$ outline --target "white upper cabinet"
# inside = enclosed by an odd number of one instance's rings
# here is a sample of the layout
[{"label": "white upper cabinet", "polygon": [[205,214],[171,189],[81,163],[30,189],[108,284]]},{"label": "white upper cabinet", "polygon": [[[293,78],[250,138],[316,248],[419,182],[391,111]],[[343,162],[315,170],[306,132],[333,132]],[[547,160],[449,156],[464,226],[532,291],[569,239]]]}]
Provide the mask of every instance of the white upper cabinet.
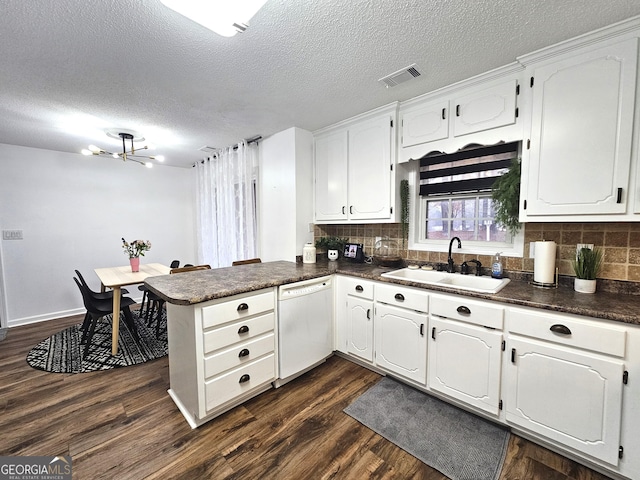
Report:
[{"label": "white upper cabinet", "polygon": [[345,129],[315,138],[315,215],[316,221],[333,220],[347,220],[346,206],[348,201],[347,190],[346,168],[348,155],[348,150],[347,146],[348,138],[347,130]]},{"label": "white upper cabinet", "polygon": [[451,115],[453,126],[453,136],[460,136],[513,124],[516,122],[516,100],[518,88],[516,79],[510,79],[487,88],[480,88],[467,93],[461,92],[462,96],[458,96],[453,100],[454,107]]},{"label": "white upper cabinet", "polygon": [[393,183],[394,177],[395,122],[397,105],[393,104],[314,133],[315,141],[315,222],[320,223],[331,223],[355,221],[362,222],[395,222],[396,216],[393,212],[395,188]]},{"label": "white upper cabinet", "polygon": [[[523,148],[523,189],[521,197],[521,219],[559,221],[580,215],[600,215],[599,221],[606,219],[601,215],[611,215],[611,219],[627,211],[636,90],[638,51],[638,38],[614,39],[571,50],[555,56],[545,55],[527,65],[528,90],[531,96],[529,148]],[[561,218],[538,218],[542,216],[564,216]]]},{"label": "white upper cabinet", "polygon": [[522,66],[515,64],[508,66],[405,102],[400,106],[399,115],[401,127],[400,132],[398,162],[404,162],[419,158],[432,151],[445,151],[450,154],[472,143],[489,145],[502,141],[522,140],[522,129],[518,114],[519,81],[522,73]]},{"label": "white upper cabinet", "polygon": [[449,134],[449,101],[436,100],[432,102],[428,102],[412,110],[409,110],[402,114],[401,121],[401,145],[403,148],[444,139],[448,138]]}]

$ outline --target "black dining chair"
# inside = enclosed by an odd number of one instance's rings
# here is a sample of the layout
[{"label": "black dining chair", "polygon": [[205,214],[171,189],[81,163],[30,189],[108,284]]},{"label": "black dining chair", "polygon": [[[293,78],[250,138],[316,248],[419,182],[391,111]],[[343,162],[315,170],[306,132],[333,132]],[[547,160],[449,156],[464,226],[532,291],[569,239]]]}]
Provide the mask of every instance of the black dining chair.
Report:
[{"label": "black dining chair", "polygon": [[[76,269],[75,272],[78,278],[82,284],[91,294],[95,298],[99,300],[108,300],[112,301],[113,297],[113,290],[102,292],[96,292],[92,290],[88,285],[81,273]],[[127,289],[121,288],[121,296],[129,293]]]},{"label": "black dining chair", "polygon": [[[90,290],[82,285],[82,284],[75,276],[74,279],[81,293],[84,305],[87,311],[87,315],[85,318],[85,324],[87,316],[90,320],[83,330],[82,338],[80,343],[85,345],[83,356],[86,357],[89,351],[97,322],[103,317],[112,313],[120,315],[112,311],[112,301],[103,299],[99,300],[93,297]],[[136,342],[140,343],[140,340],[134,320],[129,307],[136,302],[129,297],[122,297],[121,302],[120,309],[124,314],[126,324],[133,336]]]},{"label": "black dining chair", "polygon": [[[139,317],[141,318],[144,316],[146,319],[145,313],[145,309],[148,313],[151,303],[149,300],[148,294],[148,290],[144,284],[138,286],[139,291],[143,292],[143,296],[141,302],[141,306],[139,312]],[[178,268],[180,264],[180,260],[175,260],[171,262],[170,267],[171,269]]]},{"label": "black dining chair", "polygon": [[[100,301],[107,301],[112,303],[113,299],[113,291],[99,292],[93,291],[88,285],[81,273],[76,269],[75,272],[79,280],[82,285],[95,300]],[[90,325],[91,317],[87,311],[84,319],[82,324],[81,329],[84,332],[89,325]],[[130,293],[125,289],[121,289],[121,296]]]}]

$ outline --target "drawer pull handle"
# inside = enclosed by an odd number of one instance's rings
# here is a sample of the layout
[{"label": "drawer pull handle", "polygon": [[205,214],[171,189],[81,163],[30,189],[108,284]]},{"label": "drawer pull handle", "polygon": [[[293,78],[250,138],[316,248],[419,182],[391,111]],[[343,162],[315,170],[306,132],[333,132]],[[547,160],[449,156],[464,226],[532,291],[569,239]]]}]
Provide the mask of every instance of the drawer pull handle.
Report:
[{"label": "drawer pull handle", "polygon": [[571,335],[572,333],[570,329],[566,326],[561,324],[555,324],[550,327],[550,329],[552,332],[564,335]]},{"label": "drawer pull handle", "polygon": [[249,307],[246,303],[242,303],[237,307],[237,311],[244,311],[249,309]]},{"label": "drawer pull handle", "polygon": [[420,336],[424,337],[424,329],[425,325],[423,322],[420,326]]},{"label": "drawer pull handle", "polygon": [[245,383],[249,381],[250,379],[250,375],[248,374],[244,374],[240,377],[239,382],[240,383]]},{"label": "drawer pull handle", "polygon": [[357,285],[355,288],[356,291],[359,292],[363,292],[364,289],[363,288],[361,285]]},{"label": "drawer pull handle", "polygon": [[240,327],[238,331],[238,334],[244,334],[249,332],[249,327],[246,325],[244,325]]},{"label": "drawer pull handle", "polygon": [[457,308],[457,312],[463,315],[471,315],[471,312],[469,308],[465,306],[460,306]]},{"label": "drawer pull handle", "polygon": [[248,356],[250,353],[250,351],[249,350],[245,348],[240,351],[238,355],[240,358]]},{"label": "drawer pull handle", "polygon": [[394,298],[399,301],[404,301],[405,299],[405,298],[401,293],[397,293]]},{"label": "drawer pull handle", "polygon": [[436,327],[432,327],[432,329],[431,336],[434,341],[436,338]]}]

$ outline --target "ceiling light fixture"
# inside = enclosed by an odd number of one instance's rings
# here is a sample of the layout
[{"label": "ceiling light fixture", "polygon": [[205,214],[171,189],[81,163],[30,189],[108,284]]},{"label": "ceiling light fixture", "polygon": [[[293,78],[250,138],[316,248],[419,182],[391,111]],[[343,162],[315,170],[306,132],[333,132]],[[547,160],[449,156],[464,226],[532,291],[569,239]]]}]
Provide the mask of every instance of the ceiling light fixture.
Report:
[{"label": "ceiling light fixture", "polygon": [[[160,155],[149,156],[137,154],[134,145],[134,140],[139,141],[144,141],[144,137],[136,137],[134,134],[126,132],[120,132],[116,134],[107,131],[107,135],[114,138],[122,138],[122,152],[112,152],[90,144],[87,149],[84,149],[80,152],[84,155],[109,155],[115,158],[120,158],[124,161],[133,161],[149,168],[153,168],[153,163],[149,161],[143,161],[142,158],[150,160],[164,161],[164,156]],[[142,147],[138,147],[138,150],[145,150],[153,147],[146,145]],[[130,141],[130,149],[127,151],[126,140]]]},{"label": "ceiling light fixture", "polygon": [[266,0],[238,0],[216,1],[190,0],[160,0],[164,5],[182,15],[222,36],[230,37],[239,32],[242,33],[248,28],[248,22],[266,2]]}]

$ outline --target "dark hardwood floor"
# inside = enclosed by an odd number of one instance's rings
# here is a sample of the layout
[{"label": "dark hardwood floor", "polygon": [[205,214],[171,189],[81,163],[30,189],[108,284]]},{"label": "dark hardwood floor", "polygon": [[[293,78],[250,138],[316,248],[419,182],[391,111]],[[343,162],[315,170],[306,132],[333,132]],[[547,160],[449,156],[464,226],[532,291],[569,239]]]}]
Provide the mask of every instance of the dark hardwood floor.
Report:
[{"label": "dark hardwood floor", "polygon": [[[343,413],[343,409],[378,380],[380,376],[339,357],[333,357],[323,365],[277,390],[271,390],[194,430],[190,428],[166,392],[169,386],[167,357],[134,367],[84,374],[52,374],[33,369],[26,364],[25,357],[32,346],[64,327],[81,321],[81,316],[62,319],[10,329],[6,339],[0,343],[0,455],[72,455],[74,479],[331,479],[415,479],[438,480],[446,478]],[[608,478],[512,434],[501,480],[533,479],[556,480],[602,480]]]}]

